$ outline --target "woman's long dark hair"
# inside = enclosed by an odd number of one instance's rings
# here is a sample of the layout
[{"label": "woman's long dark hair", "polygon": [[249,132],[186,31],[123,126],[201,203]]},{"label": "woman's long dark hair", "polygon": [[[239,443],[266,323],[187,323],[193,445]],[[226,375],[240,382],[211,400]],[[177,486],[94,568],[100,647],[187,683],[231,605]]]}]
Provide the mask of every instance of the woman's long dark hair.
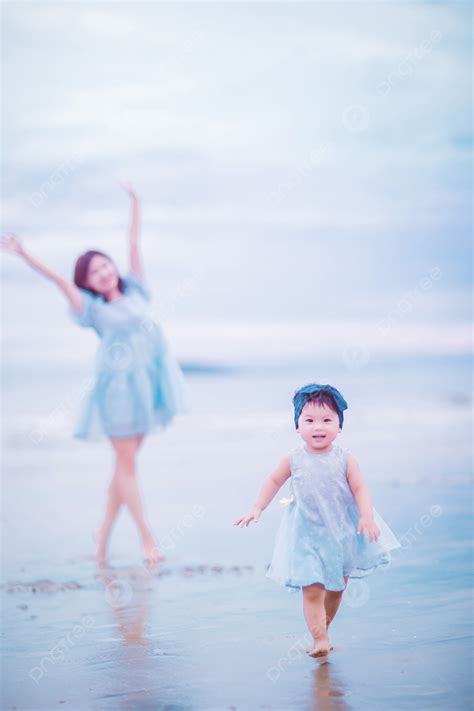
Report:
[{"label": "woman's long dark hair", "polygon": [[[100,293],[86,285],[87,276],[90,263],[93,257],[97,255],[104,257],[113,263],[109,256],[97,250],[89,250],[78,258],[75,265],[74,274],[74,282],[77,287],[84,289],[95,295],[99,295]],[[125,286],[123,279],[119,275],[118,282],[118,289],[123,293]]]}]

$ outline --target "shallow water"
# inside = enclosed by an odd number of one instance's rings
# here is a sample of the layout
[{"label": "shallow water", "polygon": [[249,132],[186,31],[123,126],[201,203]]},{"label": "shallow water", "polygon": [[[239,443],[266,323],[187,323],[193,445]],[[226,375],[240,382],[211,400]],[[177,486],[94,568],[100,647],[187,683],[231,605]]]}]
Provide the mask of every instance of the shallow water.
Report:
[{"label": "shallow water", "polygon": [[403,548],[393,552],[391,565],[362,580],[351,580],[332,628],[331,640],[335,647],[328,664],[320,665],[305,654],[309,644],[299,593],[289,593],[264,577],[281,511],[276,498],[257,524],[241,530],[232,522],[248,510],[265,475],[276,465],[279,456],[297,441],[288,413],[281,407],[278,393],[296,379],[286,376],[266,381],[267,398],[246,407],[258,379],[190,379],[193,403],[204,403],[165,432],[149,437],[139,459],[140,479],[149,519],[167,558],[156,571],[141,566],[139,539],[126,513],[121,513],[112,537],[109,569],[99,572],[94,563],[92,533],[100,518],[113,457],[107,445],[70,441],[64,422],[52,427],[38,445],[27,437],[33,416],[12,420],[6,433],[3,519],[4,534],[3,597],[4,627],[3,709],[194,709],[284,710],[468,708],[472,698],[472,512],[468,450],[468,408],[438,393],[439,407],[417,411],[406,397],[383,404],[383,418],[356,405],[343,437],[363,464],[375,506],[403,543]]},{"label": "shallow water", "polygon": [[[33,709],[69,708],[74,709],[321,709],[468,708],[472,694],[470,674],[472,643],[468,621],[472,618],[469,566],[472,559],[469,499],[466,488],[411,489],[408,505],[394,511],[397,532],[413,525],[416,517],[436,503],[443,511],[421,535],[392,556],[392,565],[361,581],[350,580],[330,636],[335,649],[328,664],[321,666],[305,654],[309,641],[302,616],[300,594],[290,594],[263,578],[271,540],[271,527],[216,532],[211,518],[203,519],[199,535],[183,537],[176,551],[154,571],[117,558],[109,569],[99,572],[87,557],[69,559],[62,564],[55,553],[42,561],[43,576],[58,584],[73,580],[80,588],[53,592],[5,592],[4,708]],[[41,564],[24,562],[14,579],[32,583]],[[242,557],[241,546],[247,549],[247,568],[234,562]],[[447,531],[453,532],[449,546],[444,546]],[[218,534],[223,547],[211,545]]]}]

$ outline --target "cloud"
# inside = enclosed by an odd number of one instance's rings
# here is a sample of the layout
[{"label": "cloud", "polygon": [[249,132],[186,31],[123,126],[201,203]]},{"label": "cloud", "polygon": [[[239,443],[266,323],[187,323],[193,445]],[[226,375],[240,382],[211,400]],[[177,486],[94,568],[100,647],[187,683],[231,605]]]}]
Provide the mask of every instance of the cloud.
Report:
[{"label": "cloud", "polygon": [[113,12],[106,4],[102,7],[93,7],[93,9],[84,9],[80,10],[79,19],[79,26],[87,33],[109,39],[116,39],[121,40],[132,35],[141,29],[141,24],[138,19],[137,14],[127,9],[122,5],[113,5]]},{"label": "cloud", "polygon": [[[199,246],[196,257],[209,262],[214,301],[203,289],[193,301],[197,312],[237,308],[226,297],[219,275],[228,272],[230,254],[247,277],[234,283],[234,302],[243,307],[258,300],[259,318],[271,313],[300,313],[301,304],[282,296],[275,276],[295,267],[295,251],[304,262],[323,264],[324,276],[348,285],[331,313],[347,307],[369,313],[371,304],[409,286],[432,262],[446,269],[443,291],[453,319],[463,297],[454,289],[464,284],[470,226],[470,80],[469,11],[460,5],[379,4],[375,19],[372,5],[332,3],[186,4],[149,3],[113,5],[76,3],[27,5],[10,3],[5,9],[4,162],[4,227],[21,233],[37,248],[67,265],[84,243],[94,240],[115,251],[117,235],[125,236],[129,208],[115,181],[118,176],[134,180],[143,198],[143,234],[153,268],[175,268]],[[407,72],[400,69],[438,28],[443,36]],[[357,283],[358,295],[343,304],[354,278],[354,267],[365,278]],[[268,298],[262,302],[256,267],[267,281]],[[381,93],[377,87],[392,76],[389,92]],[[314,294],[308,293],[308,314],[314,309]],[[60,173],[64,178],[51,187],[52,176]],[[447,237],[457,246],[454,257]],[[38,202],[33,196],[44,192],[46,197]]]},{"label": "cloud", "polygon": [[[316,318],[310,321],[275,322],[226,320],[164,320],[164,327],[168,338],[178,356],[187,362],[197,362],[229,365],[306,363],[332,357],[342,364],[349,358],[348,352],[368,353],[370,358],[387,356],[458,355],[472,353],[469,323],[447,324],[429,324],[421,322],[413,324],[398,323],[389,335],[384,335],[368,322],[342,321],[323,322]],[[31,364],[31,343],[45,343],[45,331],[48,335],[48,349],[36,350],[37,365],[41,366],[43,360],[52,368],[54,364],[83,365],[93,354],[97,340],[94,334],[77,329],[72,322],[57,319],[46,328],[42,323],[32,323],[27,331],[21,323],[6,323],[5,331],[8,347],[4,365],[24,368]]]}]

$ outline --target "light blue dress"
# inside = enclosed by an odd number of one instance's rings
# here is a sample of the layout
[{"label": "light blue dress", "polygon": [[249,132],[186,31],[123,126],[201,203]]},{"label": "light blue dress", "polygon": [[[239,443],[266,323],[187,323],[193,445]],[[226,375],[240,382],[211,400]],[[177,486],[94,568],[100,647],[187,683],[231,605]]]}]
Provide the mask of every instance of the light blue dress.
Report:
[{"label": "light blue dress", "polygon": [[124,278],[124,290],[122,296],[115,301],[107,302],[100,296],[81,288],[82,310],[79,315],[69,306],[69,313],[80,326],[93,328],[101,340],[96,358],[96,370],[94,383],[82,404],[74,436],[86,440],[98,440],[108,437],[122,438],[147,433],[154,429],[162,429],[169,424],[175,415],[187,411],[184,379],[180,366],[171,352],[160,325],[153,320],[153,315],[148,306],[151,296],[145,284],[129,272]]},{"label": "light blue dress", "polygon": [[346,476],[347,450],[334,443],[330,451],[323,453],[309,452],[303,444],[292,449],[289,456],[291,468],[290,491],[277,534],[271,563],[265,576],[286,587],[289,592],[295,592],[302,587],[315,583],[322,583],[326,590],[337,591],[344,590],[344,575],[353,578],[362,578],[373,572],[376,568],[390,564],[390,550],[402,547],[393,532],[373,507],[374,520],[381,531],[377,541],[369,542],[363,532],[356,534],[360,515]]}]

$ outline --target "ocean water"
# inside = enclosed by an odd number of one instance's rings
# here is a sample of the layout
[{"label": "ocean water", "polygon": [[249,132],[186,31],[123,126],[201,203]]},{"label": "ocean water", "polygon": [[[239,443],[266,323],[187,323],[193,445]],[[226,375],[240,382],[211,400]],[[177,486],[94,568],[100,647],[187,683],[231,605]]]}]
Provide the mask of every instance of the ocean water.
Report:
[{"label": "ocean water", "polygon": [[[276,409],[291,409],[291,397],[295,389],[307,382],[330,382],[342,391],[351,406],[359,406],[363,400],[369,406],[397,406],[402,399],[420,405],[437,403],[470,404],[472,395],[472,357],[467,355],[399,356],[373,358],[369,363],[344,365],[340,359],[321,359],[308,362],[304,360],[280,364],[274,360],[267,363],[248,363],[225,361],[219,366],[214,363],[181,361],[192,399],[192,412],[218,410],[224,396],[232,398],[231,405],[235,410]],[[79,368],[66,360],[49,365],[46,351],[39,357],[35,356],[28,365],[8,362],[2,369],[3,402],[5,426],[19,413],[36,415],[61,402],[61,397],[79,390],[82,380],[93,373],[92,364],[84,361]],[[203,388],[207,396],[201,397]]]},{"label": "ocean water", "polygon": [[[244,503],[246,497],[255,497],[249,479],[261,480],[299,439],[294,427],[291,399],[295,389],[308,382],[329,382],[341,390],[348,402],[343,431],[338,440],[356,456],[374,496],[390,487],[408,490],[411,486],[456,485],[469,486],[472,481],[471,369],[469,358],[408,359],[372,364],[370,368],[350,369],[329,363],[312,366],[207,369],[184,366],[188,391],[189,412],[175,419],[173,425],[163,432],[153,432],[145,441],[140,453],[139,472],[145,486],[152,483],[157,469],[168,487],[167,496],[179,500],[179,491],[173,491],[175,477],[183,465],[187,472],[179,474],[178,486],[186,485],[198,491],[203,470],[207,467],[202,485],[218,502],[219,462],[226,468],[238,462],[241,469],[241,487],[237,473],[234,494]],[[102,497],[113,466],[112,451],[108,441],[90,443],[73,439],[72,432],[86,390],[84,386],[90,371],[72,372],[65,364],[62,370],[3,372],[3,460],[5,512],[10,521],[21,520],[21,496],[28,497],[28,487],[43,476],[49,481],[66,476],[76,497],[73,484],[84,480],[83,486],[95,489],[92,509],[96,518],[100,516]],[[8,525],[4,531],[7,540],[12,536],[12,547],[7,546],[6,560],[23,557],[21,525],[14,535]],[[72,504],[68,501],[54,501],[58,526],[64,509]],[[156,518],[172,525],[173,509],[171,505]],[[189,461],[196,461],[197,475],[189,471]],[[74,512],[79,518],[85,512]]]},{"label": "ocean water", "polygon": [[[357,709],[468,708],[472,695],[472,516],[470,363],[466,358],[382,361],[359,369],[327,364],[213,369],[184,364],[191,408],[166,430],[147,437],[137,463],[147,516],[167,558],[156,572],[143,568],[139,538],[127,513],[121,511],[112,535],[108,569],[99,572],[95,566],[93,533],[101,518],[114,458],[108,442],[86,443],[70,437],[88,370],[35,368],[3,373],[3,546],[2,591],[4,622],[3,708],[34,709],[154,709],[220,710],[289,709],[302,710]],[[281,510],[277,500],[287,492],[282,489],[256,525],[242,530],[232,524],[250,508],[264,478],[297,440],[290,401],[296,387],[317,380],[338,386],[350,404],[340,439],[360,461],[375,506],[404,545],[392,554],[391,565],[363,581],[350,581],[331,633],[335,651],[330,664],[317,666],[303,653],[309,643],[299,598],[265,579]]]},{"label": "ocean water", "polygon": [[[380,471],[377,476],[382,482],[390,479],[413,483],[432,480],[442,483],[469,483],[471,466],[472,362],[467,356],[405,358],[371,360],[370,365],[347,367],[337,361],[283,365],[271,364],[240,367],[225,364],[221,367],[182,363],[187,383],[189,412],[180,418],[164,433],[153,432],[147,441],[157,447],[178,446],[182,436],[182,447],[201,438],[205,444],[212,428],[215,436],[215,444],[222,448],[242,437],[253,443],[262,439],[263,443],[293,442],[295,437],[291,399],[296,389],[307,382],[331,383],[341,390],[349,404],[340,440],[369,467],[370,475],[377,460]],[[93,372],[90,364],[84,364],[82,370],[65,364],[51,368],[43,361],[36,361],[29,367],[4,367],[2,384],[2,416],[5,474],[36,461],[47,461],[48,456],[66,456],[70,448],[74,447],[74,462],[84,462],[99,447],[109,447],[107,442],[95,444],[73,441],[72,432]]]}]

